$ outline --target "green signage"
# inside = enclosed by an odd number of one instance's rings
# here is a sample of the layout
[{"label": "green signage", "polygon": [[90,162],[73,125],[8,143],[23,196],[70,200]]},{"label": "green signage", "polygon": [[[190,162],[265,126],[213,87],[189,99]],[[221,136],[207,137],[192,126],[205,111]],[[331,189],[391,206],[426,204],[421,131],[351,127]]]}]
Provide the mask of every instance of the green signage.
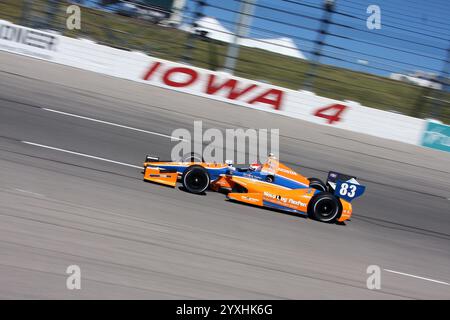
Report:
[{"label": "green signage", "polygon": [[428,121],[427,125],[422,137],[422,142],[420,143],[424,146],[444,151],[450,152],[450,126],[430,121]]}]

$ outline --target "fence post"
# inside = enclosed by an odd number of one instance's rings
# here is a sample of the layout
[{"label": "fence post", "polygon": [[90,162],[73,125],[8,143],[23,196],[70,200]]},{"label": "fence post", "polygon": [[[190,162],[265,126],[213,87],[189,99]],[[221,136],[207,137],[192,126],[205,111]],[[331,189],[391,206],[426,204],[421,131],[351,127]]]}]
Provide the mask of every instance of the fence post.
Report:
[{"label": "fence post", "polygon": [[29,19],[29,14],[32,8],[33,2],[33,0],[23,0],[22,9],[20,20],[19,24],[20,23],[22,25],[27,25],[28,17]]},{"label": "fence post", "polygon": [[[441,116],[444,103],[449,103],[445,98],[445,93],[449,91],[449,87],[450,65],[450,46],[448,46],[446,58],[441,74],[438,78],[439,82],[442,86],[440,93],[442,94],[438,95],[437,93],[432,97],[431,102],[431,117],[437,119]],[[441,98],[437,97],[440,96]],[[438,90],[433,90],[436,91]]]},{"label": "fence post", "polygon": [[309,91],[313,91],[313,84],[317,73],[317,69],[321,54],[322,49],[329,25],[331,21],[331,17],[334,10],[335,0],[324,0],[324,9],[322,19],[321,18],[320,30],[317,37],[313,51],[313,55],[310,61],[308,71],[305,75],[304,85],[304,89]]},{"label": "fence post", "polygon": [[192,60],[192,52],[194,48],[194,41],[196,36],[195,32],[195,28],[198,27],[196,23],[197,19],[203,16],[203,8],[207,5],[206,1],[198,0],[196,0],[196,5],[194,11],[194,12],[191,23],[191,29],[187,37],[183,55],[182,54],[181,61],[184,63],[190,64]]},{"label": "fence post", "polygon": [[46,18],[45,25],[46,23],[46,28],[53,30],[57,29],[61,29],[62,28],[57,28],[56,24],[57,20],[57,14],[60,7],[60,0],[48,0],[46,5],[46,9],[45,15],[46,13]]},{"label": "fence post", "polygon": [[257,0],[241,0],[240,10],[236,22],[236,30],[234,34],[232,42],[229,44],[225,62],[224,65],[224,71],[232,74],[235,69],[236,63],[239,53],[239,39],[248,36],[249,27],[254,9],[254,5]]}]

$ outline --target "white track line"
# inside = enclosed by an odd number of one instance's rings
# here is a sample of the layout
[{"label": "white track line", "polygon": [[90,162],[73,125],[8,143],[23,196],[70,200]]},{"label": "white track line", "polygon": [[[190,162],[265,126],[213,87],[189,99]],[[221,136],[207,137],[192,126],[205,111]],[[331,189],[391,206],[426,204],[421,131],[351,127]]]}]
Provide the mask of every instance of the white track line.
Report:
[{"label": "white track line", "polygon": [[110,122],[92,118],[87,117],[69,113],[55,110],[47,108],[42,108],[42,110],[55,113],[73,117],[90,121],[104,124],[118,127],[135,131],[149,134],[164,137],[169,138],[173,140],[183,141],[184,139],[172,136],[146,130],[136,128],[118,124]]},{"label": "white track line", "polygon": [[116,161],[99,157],[94,156],[77,152],[72,151],[58,148],[40,144],[35,143],[27,141],[20,141],[23,143],[39,147],[53,150],[67,153],[85,157],[88,158],[99,160],[107,162],[121,165],[139,169],[142,169],[142,166],[138,166],[121,162]]},{"label": "white track line", "polygon": [[429,278],[422,277],[410,274],[405,273],[392,270],[388,269],[383,269],[384,271],[396,274],[398,274],[402,275],[419,279],[424,280],[441,284],[450,286],[450,283]]},{"label": "white track line", "polygon": [[19,192],[24,193],[25,193],[33,195],[40,197],[46,197],[42,194],[36,193],[28,190],[16,188],[13,189]]}]

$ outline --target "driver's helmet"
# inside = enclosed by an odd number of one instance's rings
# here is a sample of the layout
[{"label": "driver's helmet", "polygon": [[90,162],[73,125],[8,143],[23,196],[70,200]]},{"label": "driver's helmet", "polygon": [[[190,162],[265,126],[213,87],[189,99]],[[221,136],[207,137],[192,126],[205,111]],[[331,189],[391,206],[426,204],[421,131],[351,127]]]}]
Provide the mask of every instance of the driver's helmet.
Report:
[{"label": "driver's helmet", "polygon": [[257,163],[254,163],[250,165],[249,168],[250,171],[257,171],[261,169],[262,167],[262,165]]}]

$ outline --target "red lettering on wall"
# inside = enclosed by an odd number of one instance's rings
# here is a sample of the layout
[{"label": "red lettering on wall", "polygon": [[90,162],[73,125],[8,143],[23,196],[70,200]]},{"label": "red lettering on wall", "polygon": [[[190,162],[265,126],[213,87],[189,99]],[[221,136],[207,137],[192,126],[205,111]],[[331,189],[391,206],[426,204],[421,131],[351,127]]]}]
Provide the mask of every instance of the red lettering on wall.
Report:
[{"label": "red lettering on wall", "polygon": [[334,122],[338,122],[341,120],[340,116],[343,111],[347,108],[347,106],[339,104],[333,104],[335,105],[328,106],[321,108],[317,109],[314,113],[315,116],[323,118],[328,120],[328,124],[333,124]]},{"label": "red lettering on wall", "polygon": [[[209,95],[218,95],[222,93],[223,98],[234,100],[239,100],[244,103],[253,104],[259,103],[268,105],[277,110],[281,108],[284,92],[277,89],[268,89],[250,81],[231,78],[220,80],[216,74],[206,73],[187,67],[172,67],[164,62],[153,62],[143,76],[143,80],[150,81],[158,83],[162,83],[168,86],[176,88],[187,87],[193,85],[202,87],[203,92]],[[265,90],[261,94],[261,90]]]},{"label": "red lettering on wall", "polygon": [[149,80],[151,77],[155,72],[161,65],[161,62],[156,62],[151,66],[145,75],[144,74],[143,80]]},{"label": "red lettering on wall", "polygon": [[[163,78],[163,82],[167,85],[174,87],[185,87],[190,85],[196,81],[198,77],[198,73],[194,70],[189,68],[181,67],[175,67],[177,68],[172,68],[168,70],[165,74]],[[188,80],[183,82],[179,82],[171,80],[171,76],[177,73],[183,73],[189,76]]]},{"label": "red lettering on wall", "polygon": [[270,89],[253,99],[248,102],[249,104],[253,104],[257,102],[272,105],[277,111],[280,107],[282,102],[283,93],[281,90],[275,89]]},{"label": "red lettering on wall", "polygon": [[228,91],[228,99],[232,99],[233,100],[237,99],[241,96],[257,87],[255,84],[250,85],[246,88],[242,90],[238,90],[236,87],[238,82],[234,79],[230,79],[218,85],[214,84],[216,77],[214,74],[210,74],[209,77],[207,86],[206,91],[207,94],[210,94],[215,95],[218,91],[224,89],[225,87]]}]

